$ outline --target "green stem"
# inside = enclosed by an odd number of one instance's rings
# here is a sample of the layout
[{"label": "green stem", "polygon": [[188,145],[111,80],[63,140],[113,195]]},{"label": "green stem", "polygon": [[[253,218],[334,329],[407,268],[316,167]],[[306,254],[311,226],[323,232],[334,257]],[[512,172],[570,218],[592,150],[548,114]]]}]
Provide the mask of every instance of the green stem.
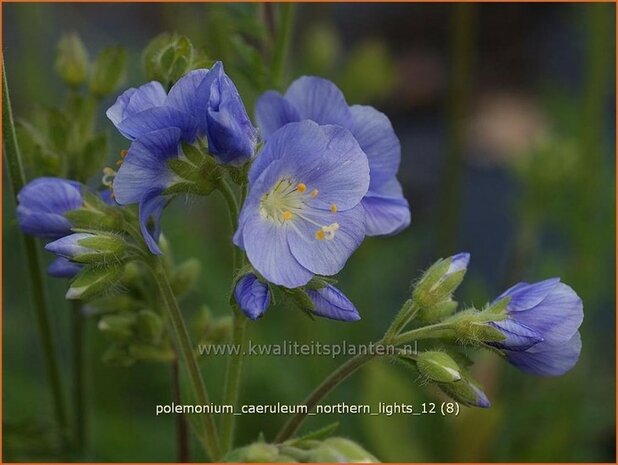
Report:
[{"label": "green stem", "polygon": [[304,401],[303,405],[307,406],[306,411],[302,411],[293,415],[279,432],[275,439],[275,443],[281,443],[292,437],[300,427],[308,414],[316,406],[336,387],[358,369],[377,356],[374,354],[360,354],[348,360],[334,371],[315,389],[310,394]]},{"label": "green stem", "polygon": [[[155,279],[162,295],[164,305],[169,315],[177,344],[188,373],[198,405],[210,405],[209,397],[204,382],[183,317],[171,287],[162,261],[158,260],[155,266],[151,268]],[[201,417],[205,433],[204,442],[210,457],[214,462],[221,457],[219,439],[217,429],[212,415],[204,413]]]},{"label": "green stem", "polygon": [[84,367],[84,334],[85,328],[81,302],[73,300],[71,304],[72,364],[72,393],[74,413],[75,445],[78,452],[83,453],[85,449],[85,424],[85,410]]},{"label": "green stem", "polygon": [[294,9],[295,5],[292,3],[283,3],[279,4],[280,8],[277,32],[275,39],[272,68],[274,86],[280,90],[283,84],[285,68],[285,61],[288,53],[291,33],[294,19]]},{"label": "green stem", "polygon": [[[176,420],[176,429],[177,455],[179,463],[186,463],[190,461],[189,437],[188,433],[187,420],[183,414],[178,414]],[[181,397],[180,374],[178,363],[178,358],[176,357],[171,363],[171,385],[172,401],[178,405],[182,402]]]},{"label": "green stem", "polygon": [[[238,402],[243,361],[243,354],[247,321],[245,317],[237,306],[233,305],[232,309],[233,313],[233,317],[232,344],[236,347],[240,347],[238,351],[228,356],[228,360],[224,385],[224,405],[232,405],[235,409]],[[224,455],[232,448],[234,436],[235,416],[230,413],[222,417],[221,424],[221,445]],[[236,229],[238,217],[238,204],[235,196],[230,186],[226,182],[222,181],[220,189],[227,204],[232,232]],[[242,266],[244,256],[233,245],[233,277]]]},{"label": "green stem", "polygon": [[427,339],[447,337],[453,336],[453,331],[451,323],[440,323],[427,326],[405,332],[394,337],[392,341],[392,345],[399,345],[423,339]]},{"label": "green stem", "polygon": [[[38,327],[39,337],[42,345],[45,368],[52,396],[52,402],[56,420],[64,445],[66,445],[68,432],[66,409],[63,393],[57,346],[52,330],[44,287],[42,259],[38,246],[34,238],[30,236],[22,235],[27,262],[36,318]],[[9,184],[12,188],[14,200],[17,204],[17,195],[26,182],[17,142],[6,77],[4,62],[2,62],[2,134],[5,158],[8,171]]]},{"label": "green stem", "polygon": [[463,153],[465,148],[465,119],[468,112],[475,41],[474,29],[476,9],[476,5],[460,3],[453,6],[453,23],[451,41],[453,65],[450,74],[449,102],[447,128],[447,142],[441,187],[442,191],[440,220],[438,232],[438,250],[448,252],[456,248],[457,234],[459,226],[458,217],[460,210],[458,203],[460,196],[460,185]]}]

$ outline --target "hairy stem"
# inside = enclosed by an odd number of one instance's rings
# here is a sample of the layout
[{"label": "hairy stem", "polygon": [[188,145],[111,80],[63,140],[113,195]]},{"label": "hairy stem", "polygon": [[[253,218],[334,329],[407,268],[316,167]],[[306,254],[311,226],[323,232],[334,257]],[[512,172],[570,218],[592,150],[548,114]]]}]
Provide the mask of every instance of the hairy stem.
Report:
[{"label": "hairy stem", "polygon": [[84,352],[84,335],[85,327],[81,301],[71,301],[72,365],[72,395],[74,412],[75,446],[78,452],[83,453],[85,449],[86,442],[86,433],[85,429],[86,423],[85,401]]},{"label": "hairy stem", "polygon": [[[179,463],[186,463],[190,461],[189,437],[187,420],[183,414],[181,414],[176,416],[176,427],[177,455]],[[171,363],[171,385],[172,401],[176,404],[182,404],[181,397],[180,372],[177,357]]]},{"label": "hairy stem", "polygon": [[[163,263],[160,259],[153,268],[153,274],[161,293],[164,305],[169,315],[177,344],[177,348],[181,355],[189,376],[197,402],[201,405],[208,405],[210,401],[205,385],[182,314],[170,285]],[[203,424],[205,437],[203,442],[211,459],[215,461],[219,459],[221,455],[218,432],[212,415],[204,413],[200,416]]]},{"label": "hairy stem", "polygon": [[[52,397],[52,403],[56,421],[64,445],[66,446],[68,434],[68,427],[65,400],[64,400],[57,346],[50,321],[49,312],[44,286],[42,258],[37,244],[34,238],[30,236],[22,235],[26,257],[39,336],[42,347],[45,369]],[[7,83],[4,62],[2,62],[2,136],[7,172],[15,203],[17,203],[17,195],[26,182],[16,136]]]},{"label": "hairy stem", "polygon": [[[224,389],[224,405],[232,405],[235,409],[238,402],[243,361],[243,354],[247,321],[245,317],[237,306],[232,305],[233,317],[232,344],[240,349],[236,352],[228,355],[228,362],[226,370]],[[222,416],[221,425],[221,443],[223,454],[227,453],[232,448],[234,436],[235,417],[232,413]],[[229,184],[223,182],[220,189],[223,195],[227,205],[230,219],[230,223],[233,234],[237,226],[238,216],[238,204],[235,196]],[[244,255],[233,246],[233,277],[242,266]]]},{"label": "hairy stem", "polygon": [[316,406],[333,390],[354,372],[376,356],[375,354],[360,354],[347,361],[333,372],[315,389],[310,394],[304,401],[303,405],[307,406],[306,412],[300,412],[293,415],[286,423],[277,435],[275,439],[275,443],[281,443],[292,437],[300,427],[308,414]]}]

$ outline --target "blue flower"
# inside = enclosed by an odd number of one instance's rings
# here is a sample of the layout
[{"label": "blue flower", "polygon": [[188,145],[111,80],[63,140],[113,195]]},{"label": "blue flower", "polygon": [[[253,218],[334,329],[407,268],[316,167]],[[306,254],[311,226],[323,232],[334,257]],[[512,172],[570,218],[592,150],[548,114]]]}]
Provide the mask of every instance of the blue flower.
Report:
[{"label": "blue flower", "polygon": [[82,265],[72,262],[66,258],[62,257],[58,257],[49,265],[47,271],[49,275],[53,277],[64,278],[72,278],[80,272],[83,267]]},{"label": "blue flower", "polygon": [[180,128],[168,128],[150,132],[141,136],[132,143],[124,160],[113,181],[113,189],[116,202],[122,205],[139,203],[139,218],[141,230],[148,247],[153,254],[162,254],[157,242],[160,234],[160,218],[163,208],[169,199],[164,190],[180,180],[168,166],[168,160],[178,158],[180,152],[181,132]]},{"label": "blue flower", "polygon": [[367,190],[369,182],[369,170],[367,158],[350,132],[338,126],[320,126],[310,120],[287,125],[270,136],[263,149],[252,165],[249,174],[249,192],[240,214],[238,228],[234,236],[234,243],[245,250],[250,261],[256,270],[270,282],[290,288],[306,285],[315,274],[330,275],[338,273],[352,253],[363,241],[365,229],[365,215],[360,202]]},{"label": "blue flower", "polygon": [[507,308],[507,319],[490,324],[503,332],[507,339],[492,345],[503,350],[510,363],[525,372],[538,375],[551,376],[562,375],[571,369],[578,360],[581,349],[581,340],[578,330],[583,320],[583,308],[582,301],[572,288],[561,282],[558,277],[533,284],[520,283],[507,290],[497,300],[510,296]]},{"label": "blue flower", "polygon": [[407,200],[403,197],[402,188],[396,177],[400,162],[400,144],[389,120],[384,114],[369,106],[355,105],[349,106],[340,90],[331,82],[325,79],[305,76],[294,81],[283,96],[274,91],[269,91],[262,95],[256,104],[256,119],[262,135],[266,140],[278,129],[288,123],[309,119],[321,124],[329,124],[341,126],[350,130],[367,156],[370,169],[370,183],[368,191],[362,201],[366,214],[366,234],[371,236],[395,234],[406,228],[410,223],[410,210]]},{"label": "blue flower", "polygon": [[234,293],[235,298],[239,306],[248,318],[255,320],[262,316],[266,311],[270,304],[271,298],[268,286],[264,283],[258,280],[255,274],[250,273],[245,275],[239,279],[235,286]]},{"label": "blue flower", "polygon": [[83,205],[82,185],[77,182],[59,178],[49,177],[41,177],[30,182],[22,188],[18,195],[17,215],[20,228],[24,233],[38,237],[55,239],[71,233],[71,224],[63,214],[78,209]]},{"label": "blue flower", "polygon": [[221,62],[217,62],[211,69],[200,69],[189,72],[173,86],[168,95],[158,82],[151,82],[136,89],[132,88],[124,92],[107,112],[107,116],[122,134],[133,141],[150,132],[167,128],[179,128],[183,141],[193,143],[199,136],[207,139],[210,153],[220,162],[225,164],[242,165],[253,156],[257,141],[257,134],[248,117],[242,101],[234,84],[225,73]]},{"label": "blue flower", "polygon": [[331,285],[325,287],[317,290],[306,290],[307,294],[313,303],[314,307],[313,314],[330,319],[344,321],[357,321],[361,318],[353,303],[338,289]]}]

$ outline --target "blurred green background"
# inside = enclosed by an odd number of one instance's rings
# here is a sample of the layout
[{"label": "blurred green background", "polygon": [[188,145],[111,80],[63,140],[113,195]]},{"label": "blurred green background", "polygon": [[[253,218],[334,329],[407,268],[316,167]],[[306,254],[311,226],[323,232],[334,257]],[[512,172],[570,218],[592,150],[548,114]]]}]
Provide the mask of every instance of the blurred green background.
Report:
[{"label": "blurred green background", "polygon": [[[394,238],[368,238],[340,275],[339,287],[356,303],[363,319],[353,324],[310,319],[292,308],[272,307],[262,320],[250,324],[249,337],[255,342],[310,341],[363,343],[379,338],[406,297],[411,280],[433,260],[464,250],[472,254],[471,267],[457,298],[463,303],[481,305],[517,281],[559,276],[579,293],[584,302],[583,349],[578,366],[562,378],[544,379],[524,375],[492,356],[480,355],[474,371],[494,405],[488,410],[465,409],[459,417],[354,416],[336,415],[309,419],[306,431],[339,420],[338,434],[357,440],[383,461],[615,461],[615,118],[615,5],[517,4],[451,5],[403,4],[297,4],[285,84],[302,74],[317,74],[336,81],[350,102],[372,104],[389,116],[402,143],[401,181],[412,208],[412,227]],[[55,47],[63,32],[78,32],[92,56],[106,46],[119,44],[129,52],[127,87],[143,83],[139,54],[152,38],[165,30],[185,34],[212,59],[222,59],[249,107],[269,83],[259,61],[259,38],[269,30],[269,16],[279,5],[173,4],[4,4],[3,44],[7,72],[16,118],[29,117],[36,106],[56,106],[64,100],[65,89],[53,70]],[[3,460],[24,461],[53,459],[45,447],[52,416],[13,203],[5,178],[3,197],[3,319]],[[107,366],[100,361],[106,342],[91,320],[87,330],[88,452],[80,459],[102,461],[175,461],[174,416],[154,416],[154,404],[169,402],[169,368],[163,364],[138,364],[128,369]],[[196,256],[204,267],[197,288],[182,304],[188,318],[205,302],[218,315],[225,315],[231,265],[228,224],[220,197],[176,202],[165,214],[163,229],[179,259]],[[240,401],[247,403],[297,403],[342,360],[316,357],[248,357]],[[437,391],[417,385],[412,374],[390,363],[372,362],[329,396],[330,403],[424,402],[439,399]],[[68,306],[63,299],[66,282],[46,280],[68,383]],[[283,422],[284,416],[241,416],[238,444],[251,442],[262,432],[271,439]],[[206,381],[215,401],[221,399],[222,359],[202,360]],[[110,164],[126,144],[102,114],[116,96],[101,102],[99,128],[111,135]],[[192,445],[194,460],[204,459],[196,441]]]}]

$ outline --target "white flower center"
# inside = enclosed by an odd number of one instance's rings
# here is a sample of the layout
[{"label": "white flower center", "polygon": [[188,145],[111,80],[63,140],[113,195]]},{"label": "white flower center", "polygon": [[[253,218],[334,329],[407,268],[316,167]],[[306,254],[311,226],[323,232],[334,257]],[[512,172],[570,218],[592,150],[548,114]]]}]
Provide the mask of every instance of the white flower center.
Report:
[{"label": "white flower center", "polygon": [[[288,224],[295,228],[294,223],[295,218],[301,218],[317,227],[314,236],[315,240],[330,240],[334,239],[336,233],[339,228],[339,224],[335,222],[325,225],[320,224],[308,217],[307,213],[308,203],[319,195],[318,189],[314,189],[310,190],[304,183],[288,178],[280,178],[270,191],[264,194],[260,202],[260,215],[280,226]],[[330,207],[330,212],[335,215],[337,211],[337,205],[333,203]]]}]

